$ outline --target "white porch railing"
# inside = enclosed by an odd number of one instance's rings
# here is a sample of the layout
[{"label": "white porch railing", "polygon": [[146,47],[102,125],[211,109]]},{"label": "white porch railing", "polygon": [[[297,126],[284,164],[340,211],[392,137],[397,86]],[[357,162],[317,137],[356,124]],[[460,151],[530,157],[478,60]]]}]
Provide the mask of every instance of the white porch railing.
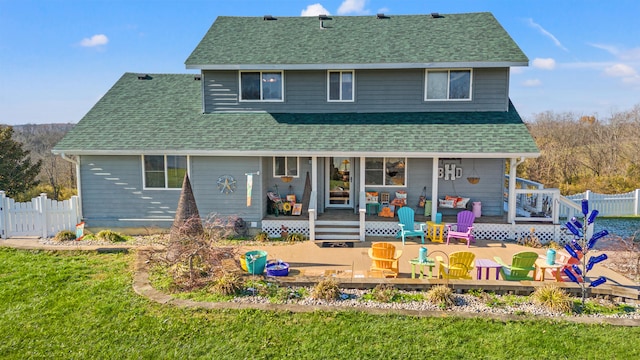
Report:
[{"label": "white porch railing", "polygon": [[37,236],[45,238],[55,236],[57,232],[64,230],[74,230],[80,219],[78,203],[78,197],[74,196],[67,200],[61,201],[52,200],[47,198],[47,194],[44,193],[28,202],[17,202],[13,199],[6,197],[4,191],[0,191],[0,234],[2,238],[6,238],[14,236]]},{"label": "white porch railing", "polygon": [[317,219],[317,195],[316,191],[312,191],[310,197],[308,213],[309,213],[309,238],[311,241],[315,241],[315,222]]}]

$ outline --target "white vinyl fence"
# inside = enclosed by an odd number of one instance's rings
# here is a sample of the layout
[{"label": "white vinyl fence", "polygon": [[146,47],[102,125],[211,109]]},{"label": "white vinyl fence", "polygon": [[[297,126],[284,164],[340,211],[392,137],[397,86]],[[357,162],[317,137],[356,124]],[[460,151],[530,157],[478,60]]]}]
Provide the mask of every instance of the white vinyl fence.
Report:
[{"label": "white vinyl fence", "polygon": [[61,201],[52,200],[47,198],[47,194],[44,193],[28,202],[21,203],[7,197],[4,191],[0,191],[0,234],[2,238],[26,236],[37,236],[45,238],[55,236],[59,231],[68,230],[74,231],[76,226],[80,222],[80,217],[78,203],[78,197],[74,196],[67,200]]},{"label": "white vinyl fence", "polygon": [[[640,188],[630,192],[621,194],[601,194],[592,192],[588,190],[582,193],[571,195],[565,197],[579,205],[583,199],[589,200],[589,209],[598,209],[600,216],[621,216],[640,215]],[[560,207],[561,217],[571,217],[576,215],[576,212],[567,207]]]}]

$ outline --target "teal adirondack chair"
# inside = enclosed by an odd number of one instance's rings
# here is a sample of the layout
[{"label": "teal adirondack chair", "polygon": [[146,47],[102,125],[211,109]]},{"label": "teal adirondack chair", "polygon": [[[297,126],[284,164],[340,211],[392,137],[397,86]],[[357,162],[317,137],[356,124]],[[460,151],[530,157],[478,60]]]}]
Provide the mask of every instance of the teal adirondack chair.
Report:
[{"label": "teal adirondack chair", "polygon": [[[407,206],[404,207],[400,208],[397,212],[399,220],[400,231],[396,234],[396,238],[402,238],[402,242],[404,246],[406,236],[407,237],[412,236],[418,236],[421,238],[421,242],[424,244],[425,240],[424,239],[425,233],[424,228],[426,223],[418,223],[414,222],[414,210]],[[419,230],[416,230],[416,224],[419,224]]]},{"label": "teal adirondack chair", "polygon": [[503,279],[511,281],[528,280],[533,280],[533,277],[528,274],[535,269],[534,264],[538,258],[538,254],[534,252],[525,252],[519,252],[513,255],[511,266],[504,263],[500,257],[495,256],[494,258],[496,262],[502,266],[500,271],[502,275]]}]

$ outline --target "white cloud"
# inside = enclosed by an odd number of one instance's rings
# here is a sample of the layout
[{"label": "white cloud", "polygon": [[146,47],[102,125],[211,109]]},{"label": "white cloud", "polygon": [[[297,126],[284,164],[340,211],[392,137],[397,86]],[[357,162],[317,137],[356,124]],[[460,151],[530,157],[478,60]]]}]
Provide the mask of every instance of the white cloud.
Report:
[{"label": "white cloud", "polygon": [[623,64],[615,64],[615,65],[605,68],[604,72],[607,76],[616,77],[628,77],[637,75],[637,72],[631,67],[627,65]]},{"label": "white cloud", "polygon": [[636,48],[628,49],[621,49],[614,45],[603,44],[593,43],[589,43],[590,46],[600,49],[604,50],[617,57],[622,60],[631,61],[640,60],[640,47]]},{"label": "white cloud", "polygon": [[546,70],[551,70],[555,69],[556,65],[555,59],[551,58],[537,58],[533,60],[532,65],[533,67]]},{"label": "white cloud", "polygon": [[84,38],[80,43],[81,46],[86,47],[94,47],[104,45],[106,45],[109,41],[107,36],[103,34],[97,34],[95,35],[94,35],[90,38]]},{"label": "white cloud", "polygon": [[366,0],[344,0],[336,12],[340,15],[344,15],[351,14],[362,15],[367,14],[370,12],[364,8],[366,4]]},{"label": "white cloud", "polygon": [[527,19],[529,25],[534,28],[536,29],[545,36],[546,36],[552,40],[556,46],[564,50],[564,51],[568,51],[554,35],[545,29],[540,25],[534,22],[533,19],[529,18],[530,19]]},{"label": "white cloud", "polygon": [[538,79],[528,79],[522,83],[523,86],[528,87],[534,87],[541,86],[542,84],[542,82]]},{"label": "white cloud", "polygon": [[330,12],[326,9],[319,3],[315,3],[317,4],[308,5],[307,8],[301,11],[301,16],[317,16],[322,14],[329,15],[330,15]]}]

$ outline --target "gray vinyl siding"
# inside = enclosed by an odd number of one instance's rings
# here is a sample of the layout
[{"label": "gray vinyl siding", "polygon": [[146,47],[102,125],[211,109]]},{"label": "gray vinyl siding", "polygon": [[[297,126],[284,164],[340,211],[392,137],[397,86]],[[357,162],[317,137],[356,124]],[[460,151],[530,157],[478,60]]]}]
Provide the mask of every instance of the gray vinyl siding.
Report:
[{"label": "gray vinyl siding", "polygon": [[[171,226],[180,196],[180,189],[143,189],[142,161],[140,156],[82,156],[80,169],[83,215],[88,227],[167,227]],[[259,177],[254,177],[253,200],[251,208],[246,206],[246,173],[260,171],[260,162],[258,157],[199,157],[191,156],[190,161],[190,178],[200,215],[204,219],[214,216],[223,217],[240,217],[247,221],[260,221],[262,217],[262,204],[261,200],[264,196]],[[222,175],[231,175],[238,181],[236,191],[230,194],[221,194],[216,185],[216,179]],[[146,219],[146,222],[132,221],[132,219]],[[167,221],[157,221],[162,218]]]},{"label": "gray vinyl siding", "polygon": [[421,112],[462,111],[508,111],[508,101],[509,68],[473,69],[472,101],[424,101],[425,69],[373,70],[355,70],[355,102],[327,102],[327,72],[319,70],[315,71],[284,71],[284,102],[255,102],[239,101],[239,78],[238,71],[204,71],[203,83],[205,112],[244,111],[265,111],[273,113],[358,112],[403,112],[410,111]]}]

